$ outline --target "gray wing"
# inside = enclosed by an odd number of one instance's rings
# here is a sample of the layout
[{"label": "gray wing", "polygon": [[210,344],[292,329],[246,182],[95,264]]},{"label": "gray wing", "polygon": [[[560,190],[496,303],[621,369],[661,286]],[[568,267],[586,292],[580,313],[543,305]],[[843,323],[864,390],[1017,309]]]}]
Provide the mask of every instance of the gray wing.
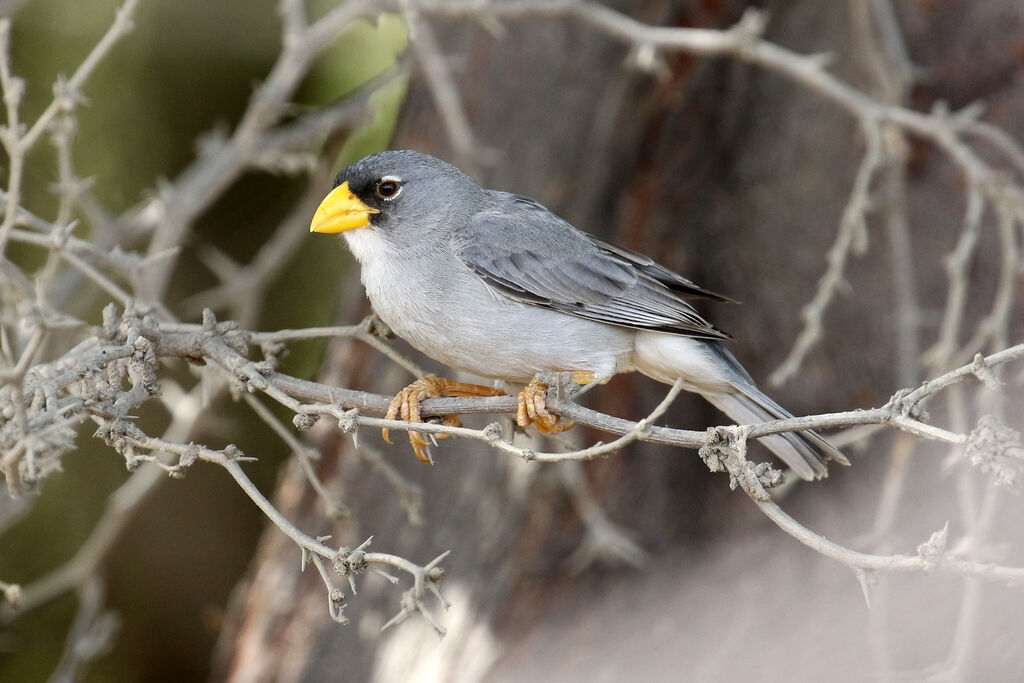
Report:
[{"label": "gray wing", "polygon": [[640,254],[606,244],[576,229],[535,202],[518,196],[495,193],[498,198],[493,208],[476,213],[465,226],[452,233],[453,249],[466,265],[494,290],[513,299],[583,318],[620,326],[669,332],[704,339],[721,339],[729,337],[703,319],[685,298],[728,299],[696,285]]},{"label": "gray wing", "polygon": [[644,254],[608,243],[589,235],[585,235],[600,248],[621,257],[634,265],[646,274],[677,294],[685,298],[700,298],[729,303],[738,303],[736,300],[700,286],[663,266]]}]

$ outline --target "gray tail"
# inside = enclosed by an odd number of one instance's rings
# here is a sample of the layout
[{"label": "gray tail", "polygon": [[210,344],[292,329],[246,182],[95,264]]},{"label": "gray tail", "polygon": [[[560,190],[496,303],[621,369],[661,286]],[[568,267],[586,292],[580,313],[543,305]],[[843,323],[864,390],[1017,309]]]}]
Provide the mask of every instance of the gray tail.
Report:
[{"label": "gray tail", "polygon": [[[711,344],[719,357],[733,369],[732,385],[737,392],[707,394],[703,396],[738,424],[752,424],[778,419],[792,418],[791,414],[758,389],[750,377],[728,350],[717,344]],[[764,444],[799,476],[807,481],[827,476],[827,463],[831,460],[844,465],[850,464],[844,455],[816,432],[808,430],[800,432],[789,432],[767,436],[759,439]]]}]

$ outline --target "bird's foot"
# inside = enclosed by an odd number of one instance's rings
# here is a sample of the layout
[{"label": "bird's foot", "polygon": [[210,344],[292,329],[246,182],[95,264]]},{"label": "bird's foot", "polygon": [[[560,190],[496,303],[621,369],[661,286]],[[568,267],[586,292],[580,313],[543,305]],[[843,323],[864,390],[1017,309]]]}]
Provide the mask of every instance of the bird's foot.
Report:
[{"label": "bird's foot", "polygon": [[[453,381],[435,377],[424,377],[413,382],[398,393],[390,403],[385,419],[394,419],[398,417],[405,422],[423,422],[419,405],[428,398],[455,397],[479,397],[505,395],[502,391],[489,387]],[[425,449],[430,443],[422,433],[410,429],[409,439],[415,454],[421,462],[432,463],[433,461]],[[457,415],[446,415],[441,417],[441,424],[451,427],[457,427],[461,424]],[[390,444],[389,429],[385,428],[381,432],[384,440]],[[433,434],[433,438],[447,438],[448,434]]]},{"label": "bird's foot", "polygon": [[[572,421],[563,421],[561,416],[552,413],[545,407],[546,396],[549,385],[535,376],[529,383],[518,395],[516,422],[518,426],[525,428],[532,424],[542,433],[562,432],[572,428],[576,424]],[[573,380],[578,383],[585,383],[593,380],[593,373],[586,371],[573,371]],[[580,381],[584,375],[589,375],[591,379],[584,382]]]}]

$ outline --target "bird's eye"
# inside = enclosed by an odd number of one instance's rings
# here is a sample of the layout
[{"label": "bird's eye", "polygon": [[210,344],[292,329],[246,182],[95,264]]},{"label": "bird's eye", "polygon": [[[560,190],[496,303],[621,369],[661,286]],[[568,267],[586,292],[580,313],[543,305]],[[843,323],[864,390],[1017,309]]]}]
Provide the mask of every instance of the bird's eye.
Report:
[{"label": "bird's eye", "polygon": [[393,199],[400,192],[402,185],[400,180],[392,178],[384,178],[377,183],[376,192],[379,197],[386,200]]}]

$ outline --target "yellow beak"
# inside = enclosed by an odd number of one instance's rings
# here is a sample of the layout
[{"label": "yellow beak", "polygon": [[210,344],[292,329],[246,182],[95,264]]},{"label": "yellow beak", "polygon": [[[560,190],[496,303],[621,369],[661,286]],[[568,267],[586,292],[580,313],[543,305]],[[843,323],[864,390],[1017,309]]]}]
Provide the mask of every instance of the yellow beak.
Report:
[{"label": "yellow beak", "polygon": [[311,232],[332,234],[369,225],[370,215],[380,212],[376,209],[369,207],[355,195],[351,191],[347,181],[332,190],[325,198],[316,211],[312,220],[310,228]]}]

